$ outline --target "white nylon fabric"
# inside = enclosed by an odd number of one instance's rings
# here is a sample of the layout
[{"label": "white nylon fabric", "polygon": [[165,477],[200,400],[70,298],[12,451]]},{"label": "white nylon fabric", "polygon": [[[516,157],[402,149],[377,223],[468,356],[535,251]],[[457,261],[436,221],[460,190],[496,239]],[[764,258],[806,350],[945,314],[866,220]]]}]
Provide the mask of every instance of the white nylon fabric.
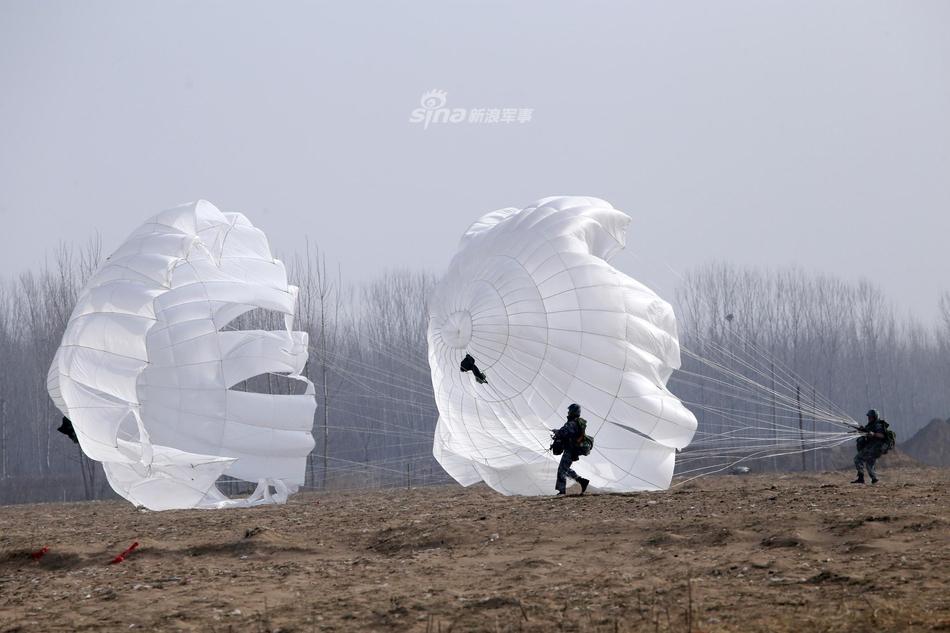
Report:
[{"label": "white nylon fabric", "polygon": [[[315,445],[311,432],[316,403],[313,386],[301,373],[307,360],[308,339],[305,332],[292,331],[298,289],[288,284],[285,266],[272,256],[265,234],[239,213],[223,213],[205,200],[163,211],[141,226],[105,261],[79,296],[48,374],[48,390],[57,407],[71,420],[85,455],[102,463],[112,489],[131,502],[155,510],[182,508],[218,508],[283,502],[304,480],[306,457]],[[307,383],[304,395],[273,395],[230,390],[232,386],[256,375],[278,372]],[[284,314],[285,330],[221,330],[232,321],[257,307]],[[223,473],[258,484],[256,492],[246,499],[228,499],[214,484]]]},{"label": "white nylon fabric", "polygon": [[[574,469],[602,491],[662,490],[670,485],[677,451],[690,443],[697,425],[696,417],[665,387],[670,374],[681,365],[675,317],[670,305],[647,287],[610,266],[606,260],[624,246],[629,217],[602,200],[586,197],[551,197],[520,210],[509,208],[488,213],[469,227],[446,274],[436,288],[429,305],[428,354],[439,417],[432,452],[446,471],[464,486],[482,481],[505,495],[553,494],[558,459],[549,452],[550,431],[563,425],[569,403],[579,403],[596,444],[592,453],[575,463]],[[469,352],[489,381],[479,385],[470,373],[460,373],[459,363]]]}]

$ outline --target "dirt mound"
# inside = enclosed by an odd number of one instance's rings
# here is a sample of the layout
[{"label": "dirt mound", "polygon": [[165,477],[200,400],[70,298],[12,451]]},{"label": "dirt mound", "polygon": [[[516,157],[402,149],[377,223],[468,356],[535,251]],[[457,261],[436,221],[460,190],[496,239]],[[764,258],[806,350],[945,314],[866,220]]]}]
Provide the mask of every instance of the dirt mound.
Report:
[{"label": "dirt mound", "polygon": [[943,420],[935,418],[907,441],[900,443],[900,448],[905,452],[920,462],[931,466],[944,467],[950,467],[950,420]]},{"label": "dirt mound", "polygon": [[417,520],[405,525],[385,528],[374,533],[370,540],[369,548],[376,552],[389,555],[411,553],[427,550],[455,547],[462,544],[472,542],[471,535],[458,529],[458,526],[448,525],[435,526],[423,524]]},{"label": "dirt mound", "polygon": [[766,547],[771,548],[793,548],[804,547],[806,544],[806,540],[794,533],[783,535],[773,535],[762,540],[761,544]]}]

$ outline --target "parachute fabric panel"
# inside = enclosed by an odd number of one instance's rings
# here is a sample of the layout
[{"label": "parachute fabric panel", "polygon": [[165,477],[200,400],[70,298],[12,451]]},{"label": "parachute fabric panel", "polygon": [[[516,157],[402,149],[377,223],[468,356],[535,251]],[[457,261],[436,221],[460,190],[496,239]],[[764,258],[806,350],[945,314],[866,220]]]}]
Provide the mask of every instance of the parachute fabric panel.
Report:
[{"label": "parachute fabric panel", "polygon": [[[316,403],[312,383],[300,375],[307,360],[307,334],[293,331],[297,289],[288,284],[284,265],[272,256],[265,235],[240,213],[223,213],[205,200],[164,211],[138,228],[101,266],[79,297],[48,375],[48,392],[58,407],[73,423],[82,451],[102,463],[112,489],[133,503],[153,509],[229,507],[281,502],[304,481],[306,458],[314,444],[311,432]],[[230,388],[241,381],[266,372],[282,373],[307,384],[303,395],[277,395],[241,392]],[[222,330],[228,323],[257,307],[284,314],[283,330]],[[229,500],[214,485],[223,473],[258,484],[258,490],[247,499]]]},{"label": "parachute fabric panel", "polygon": [[[550,430],[561,426],[569,403],[579,402],[596,443],[592,453],[575,464],[575,470],[602,491],[660,490],[670,485],[677,450],[689,444],[697,425],[696,418],[665,386],[673,370],[680,366],[680,352],[673,309],[650,289],[612,267],[605,261],[624,246],[629,217],[601,199],[582,197],[546,198],[524,209],[504,209],[487,214],[472,224],[431,300],[428,339],[432,382],[440,414],[432,452],[446,471],[464,486],[482,481],[503,494],[535,495],[552,493],[558,460],[549,452]],[[488,379],[484,385],[459,370],[459,362],[470,353]]]}]

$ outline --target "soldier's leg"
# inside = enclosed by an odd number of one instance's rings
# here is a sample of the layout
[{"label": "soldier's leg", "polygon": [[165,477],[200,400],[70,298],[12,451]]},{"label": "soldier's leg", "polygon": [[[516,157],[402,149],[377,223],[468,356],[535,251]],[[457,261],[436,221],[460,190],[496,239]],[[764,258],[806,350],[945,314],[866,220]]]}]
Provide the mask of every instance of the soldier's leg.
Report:
[{"label": "soldier's leg", "polygon": [[864,484],[865,451],[858,451],[854,459],[854,465],[857,471],[857,478],[850,483],[860,484]]},{"label": "soldier's leg", "polygon": [[[569,467],[566,473],[566,475],[575,481],[580,481],[580,477],[577,474],[573,469]],[[577,460],[571,460],[571,465],[572,463]]]},{"label": "soldier's leg", "polygon": [[[581,494],[583,495],[586,491],[590,482],[589,480],[579,475],[572,469],[570,471],[570,475],[581,487]],[[573,461],[577,461],[576,457]]]},{"label": "soldier's leg", "polygon": [[864,461],[866,466],[867,472],[870,478],[872,483],[876,483],[878,480],[875,469],[877,455],[872,453],[866,457]]},{"label": "soldier's leg", "polygon": [[572,459],[570,454],[566,451],[561,456],[557,473],[556,486],[556,490],[562,493],[566,491],[566,477],[570,475],[572,476],[573,471],[571,468]]}]

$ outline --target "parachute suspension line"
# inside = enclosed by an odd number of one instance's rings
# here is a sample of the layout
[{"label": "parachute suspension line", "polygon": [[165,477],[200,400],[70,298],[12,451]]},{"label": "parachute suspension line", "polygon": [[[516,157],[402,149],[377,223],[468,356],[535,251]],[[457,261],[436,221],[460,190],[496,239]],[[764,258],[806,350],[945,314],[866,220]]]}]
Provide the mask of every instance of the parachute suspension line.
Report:
[{"label": "parachute suspension line", "polygon": [[[735,423],[732,431],[718,434],[722,443],[729,442],[733,444],[693,449],[681,454],[679,461],[684,464],[722,454],[746,451],[755,448],[755,453],[741,457],[739,461],[752,459],[767,458],[834,446],[853,437],[850,433],[832,432],[809,432],[809,438],[804,442],[812,448],[802,448],[802,432],[796,424],[773,424],[769,428],[781,432],[784,437],[766,438],[753,435],[738,435],[744,432],[767,428],[760,425],[749,424],[760,419],[744,411],[732,410],[704,406],[708,410],[712,410]],[[757,390],[772,391],[759,382],[750,379],[719,363],[700,357],[702,361],[727,375],[735,377],[743,382],[738,388],[753,397],[742,399],[751,404],[760,404],[764,402]],[[786,394],[775,389],[775,396],[781,400],[777,406],[790,414],[781,419],[797,420],[797,408]],[[508,401],[500,396],[494,386],[489,384],[493,398],[516,420],[521,418]],[[840,417],[817,408],[809,408],[809,414],[832,423],[838,422]],[[712,436],[699,431],[700,442],[694,442],[694,446],[713,443]],[[620,471],[636,477],[630,469],[607,458]],[[602,420],[623,426],[623,421],[614,420],[608,415]],[[501,375],[496,373],[495,380],[502,380],[506,387],[512,387]],[[724,387],[735,387],[731,382],[715,380]],[[683,371],[696,377],[709,378],[705,375]],[[719,465],[711,467],[707,466],[696,470],[717,469]],[[800,448],[795,451],[789,450],[790,444]],[[646,412],[641,408],[628,402],[631,407]],[[521,456],[514,451],[508,450],[508,454]],[[617,399],[619,394],[605,392]],[[731,395],[724,389],[719,392],[725,395]],[[527,367],[515,359],[516,364]],[[593,385],[588,384],[591,388],[600,389]],[[498,448],[504,448],[499,442]],[[731,410],[732,416],[727,415]]]},{"label": "parachute suspension line", "polygon": [[359,377],[376,380],[384,384],[409,392],[427,394],[432,394],[431,383],[413,378],[401,382],[411,383],[408,386],[401,384],[394,379],[391,372],[381,369],[377,366],[340,355],[336,355],[336,359],[342,361],[339,365],[334,366],[334,371],[342,373],[354,373],[345,366],[352,366],[361,370]]},{"label": "parachute suspension line", "polygon": [[[328,476],[328,482],[334,482],[333,491],[338,492],[365,490],[365,485],[351,485],[355,478],[364,478],[370,473],[381,478],[375,482],[374,487],[385,489],[390,488],[402,488],[406,485],[405,481],[410,465],[418,461],[432,459],[431,448],[423,452],[385,459],[368,461],[359,461],[335,457],[327,457],[334,465]],[[449,484],[452,480],[438,468],[427,468],[421,473],[415,472],[412,479],[414,483],[428,485]],[[425,443],[431,447],[431,440]]]},{"label": "parachute suspension line", "polygon": [[[370,342],[376,342],[374,357],[384,359],[401,369],[389,370],[372,363],[336,352],[327,353],[331,371],[342,380],[335,392],[338,398],[365,398],[367,394],[373,394],[374,399],[399,405],[405,414],[429,417],[435,413],[432,403],[433,393],[427,370],[419,366],[427,361],[416,353],[409,352],[396,354],[390,351],[391,343],[380,344],[375,337],[367,336]],[[349,411],[346,418],[365,422],[358,425],[334,425],[327,427],[340,432],[348,432],[390,439],[386,443],[386,449],[416,449],[407,453],[387,458],[358,460],[348,459],[360,453],[379,449],[378,445],[368,448],[355,448],[345,451],[337,451],[326,459],[334,465],[327,481],[346,481],[353,475],[371,472],[392,476],[404,474],[403,466],[413,462],[431,459],[432,432],[389,419],[385,416],[371,416]],[[431,483],[446,483],[450,481],[440,472]]]},{"label": "parachute suspension line", "polygon": [[[794,383],[795,386],[809,383],[779,360],[772,355],[755,345],[755,343],[747,339],[737,332],[732,332],[732,335],[736,337],[745,345],[749,347],[770,362],[773,366],[777,365],[781,373],[786,374],[787,378],[786,382],[787,388],[791,389]],[[844,419],[854,422],[852,418],[825,395],[814,391],[815,398],[821,400],[823,404],[830,409],[835,410]]]},{"label": "parachute suspension line", "polygon": [[[733,378],[741,384],[746,385],[753,394],[759,393],[774,396],[776,407],[783,408],[788,411],[793,411],[797,412],[800,408],[794,396],[785,393],[779,390],[770,388],[759,382],[721,364],[707,357],[700,356],[689,350],[684,348],[685,352],[692,358],[703,364],[720,372],[725,375]],[[811,416],[842,427],[847,426],[847,418],[843,418],[839,415],[813,407],[809,407],[809,412]]]},{"label": "parachute suspension line", "polygon": [[[787,442],[775,442],[763,445],[769,438],[738,435],[743,432],[759,428],[749,423],[760,419],[747,411],[733,410],[696,403],[687,403],[694,407],[702,408],[735,422],[732,430],[715,434],[699,432],[699,441],[688,452],[681,454],[678,461],[684,465],[709,457],[750,449],[750,442],[757,448],[755,452],[732,459],[724,465],[707,466],[678,472],[682,475],[693,473],[712,474],[741,463],[804,451],[789,451]],[[738,390],[751,396],[739,400],[752,405],[763,404],[766,398],[760,392],[773,392],[760,382],[750,379],[720,363],[684,350],[692,357],[700,362],[740,381],[739,385],[683,369],[678,372],[720,384],[722,388],[713,391],[736,399],[728,390]],[[414,389],[392,382],[390,373],[370,364],[347,359],[348,363],[366,370],[369,375],[336,366],[336,371],[349,381],[380,395],[366,380],[404,391],[411,395],[428,396],[432,389]],[[854,435],[825,432],[810,432],[814,438],[806,441],[812,446],[803,450],[809,452],[836,445],[851,439]],[[404,433],[359,427],[332,427],[336,429],[398,437],[427,436],[426,432],[416,431],[407,426]],[[818,407],[807,407],[808,416],[834,423],[841,421],[841,417]],[[512,404],[500,395],[494,385],[488,384],[491,394],[515,420],[520,419]],[[780,390],[774,390],[778,409],[794,413],[798,410]],[[789,441],[799,442],[799,428],[790,424],[775,424],[769,428],[783,429]],[[403,398],[381,396],[394,402],[431,410],[426,406]],[[763,373],[721,347],[723,354],[732,357],[751,370]],[[377,462],[353,462],[355,470],[366,467],[377,468]],[[717,442],[736,441],[735,446],[711,445]],[[400,456],[390,460],[398,463],[414,456]],[[507,387],[512,387],[500,374],[495,374],[495,380],[502,380]],[[378,467],[389,472],[402,473],[401,469]],[[397,361],[403,361],[396,355],[381,353]],[[371,422],[379,419],[356,415]],[[348,461],[335,457],[329,459],[342,463]],[[515,451],[508,450],[509,454],[523,458]],[[684,383],[695,385],[699,383],[680,379]],[[780,418],[792,420],[796,416],[788,415]],[[786,380],[780,380],[778,385],[787,385]],[[604,421],[617,423],[608,416]],[[429,456],[428,452],[416,457]],[[360,392],[349,392],[356,396]],[[423,388],[429,385],[420,383]]]},{"label": "parachute suspension line", "polygon": [[[761,417],[746,409],[729,408],[712,404],[684,401],[690,408],[703,410],[720,417],[724,420],[728,419],[737,425],[747,426],[757,424],[762,425]],[[768,428],[773,429],[778,433],[785,431],[798,433],[799,429],[797,425],[797,411],[788,409],[788,414],[777,414],[772,417],[772,422],[767,424]],[[727,392],[720,390],[710,390],[715,394],[727,397],[732,395]],[[757,406],[761,406],[762,402],[741,398],[739,402],[749,402]],[[699,382],[683,381],[684,383],[696,387],[702,386]],[[708,435],[710,431],[700,430]],[[833,433],[842,433],[840,429]],[[728,424],[722,424],[723,427],[728,427]],[[809,415],[817,420],[817,416]],[[817,428],[814,432],[818,433]]]},{"label": "parachute suspension line", "polygon": [[680,476],[695,473],[699,473],[674,483],[671,487],[676,487],[684,485],[698,478],[723,472],[737,466],[741,463],[789,455],[793,455],[831,448],[852,440],[853,436],[841,438],[835,442],[825,444],[808,449],[788,451],[777,453],[762,451],[741,455],[724,464],[719,464],[692,469],[676,473]]},{"label": "parachute suspension line", "polygon": [[[493,396],[506,408],[512,416],[512,420],[517,420],[521,419],[509,401],[501,397],[490,383],[488,383],[493,392]],[[544,441],[537,441],[538,446],[545,451],[549,448]],[[512,455],[518,455],[524,462],[524,458],[519,455],[521,454],[511,450]],[[531,435],[533,439],[537,440],[536,436],[532,434]],[[503,381],[508,385],[507,381]]]},{"label": "parachute suspension line", "polygon": [[[773,388],[769,388],[760,382],[753,381],[760,391],[772,396],[772,405],[782,407],[787,410],[799,411],[803,409],[801,402],[797,397],[791,395],[798,387],[800,383],[794,384],[780,380],[779,386],[788,389],[788,394]],[[810,416],[841,426],[847,426],[847,422],[850,418],[844,417],[834,412],[817,407],[817,402],[810,406],[806,403],[805,407],[808,407]],[[759,370],[752,365],[746,364],[749,368],[763,378],[768,377],[763,370]],[[730,374],[740,381],[749,379],[733,369]],[[727,370],[720,364],[716,364],[715,367],[721,371]],[[736,357],[738,362],[743,362]]]},{"label": "parachute suspension line", "polygon": [[[712,375],[681,369],[672,379],[684,384],[705,389],[732,402],[732,406],[687,402],[692,408],[707,411],[720,419],[717,432],[708,431],[701,426],[690,446],[678,455],[677,476],[687,478],[676,482],[677,487],[702,476],[719,473],[743,463],[811,452],[835,447],[853,439],[853,420],[824,396],[819,400],[816,394],[812,403],[802,402],[798,396],[799,385],[804,382],[792,371],[747,340],[741,339],[741,351],[715,343],[703,345],[723,360],[717,360],[684,347],[683,352],[701,366],[713,371]],[[831,426],[833,430],[804,430],[800,423],[802,415]],[[766,423],[755,411],[759,408],[772,408],[771,421]],[[751,410],[736,407],[743,404],[751,406]],[[763,360],[768,363],[769,370],[763,369]],[[772,388],[765,384],[771,378]]]},{"label": "parachute suspension line", "polygon": [[[384,476],[391,483],[377,482],[376,487],[383,489],[392,488],[404,488],[406,472],[404,466],[417,460],[431,459],[431,449],[425,452],[390,459],[367,462],[333,458],[328,458],[336,464],[328,477],[329,482],[341,482],[345,485],[334,485],[333,492],[341,492],[365,490],[365,486],[347,486],[346,483],[351,482],[354,475],[364,475],[369,472]],[[416,473],[413,478],[414,482],[422,481],[426,485],[452,484],[452,479],[439,469],[432,469],[424,475]]]},{"label": "parachute suspension line", "polygon": [[[730,449],[733,453],[724,464],[677,471],[679,475],[706,470],[674,485],[680,486],[699,476],[721,472],[743,462],[832,448],[854,439],[855,421],[829,398],[812,387],[813,403],[797,402],[792,394],[796,386],[810,384],[779,359],[730,327],[727,333],[742,343],[741,349],[734,351],[712,342],[702,340],[701,345],[744,366],[761,379],[753,380],[701,354],[682,348],[684,352],[702,365],[721,373],[728,381],[678,368],[671,380],[710,391],[710,382],[714,384],[712,391],[735,402],[751,405],[753,411],[694,402],[687,402],[691,409],[709,412],[720,419],[720,433],[707,431],[701,423],[691,445],[677,456],[677,465],[686,465],[705,458],[727,458]],[[801,413],[833,430],[800,430],[796,424]],[[664,267],[682,283],[687,279],[666,260],[660,260]],[[771,423],[766,422],[754,410],[759,407],[772,410]],[[631,256],[647,267],[655,262],[630,251]],[[731,436],[737,439],[736,447],[723,446]],[[683,374],[699,378],[702,382],[683,380]],[[759,437],[763,431],[770,432],[772,437]],[[788,420],[788,424],[778,425],[777,419]],[[755,365],[763,360],[768,369]],[[812,447],[802,449],[801,440]],[[772,382],[772,388],[766,387],[765,382]],[[756,452],[749,443],[756,443]],[[776,411],[788,414],[776,416]]]},{"label": "parachute suspension line", "polygon": [[[513,421],[522,419],[524,417],[518,415],[510,402],[499,393],[492,381],[486,380],[485,382],[479,383],[473,389],[485,389],[490,390],[494,402],[502,405],[511,415]],[[495,440],[496,444],[493,447],[493,454],[497,454],[497,449],[504,449],[510,457],[516,457],[521,460],[524,465],[528,463],[520,451],[513,450],[507,445],[503,443],[499,440]],[[498,380],[502,382],[505,387],[511,388],[510,383],[499,373],[493,374],[492,380]],[[537,441],[539,448],[546,451],[548,447],[542,441]],[[489,459],[483,455],[479,449],[485,464],[489,463]],[[467,353],[462,362],[471,356]],[[481,430],[485,433],[489,432],[483,427]],[[468,434],[467,425],[465,429]],[[478,361],[473,360],[473,364]],[[532,433],[532,438],[536,439]]]},{"label": "parachute suspension line", "polygon": [[816,447],[823,445],[835,446],[838,442],[853,439],[853,433],[810,433],[806,434],[786,432],[784,435],[775,437],[764,437],[758,432],[764,427],[747,425],[732,432],[704,435],[699,433],[696,440],[685,451],[681,452],[678,462],[684,464],[701,459],[712,458],[735,453],[747,453],[751,451],[772,451],[765,454],[766,458],[779,455],[773,451],[780,451],[781,454],[799,452],[805,445]]},{"label": "parachute suspension line", "polygon": [[[429,409],[430,407],[422,403],[432,399],[432,391],[404,386],[392,381],[359,373],[353,370],[337,366],[336,371],[339,377],[371,392],[376,397],[401,403],[408,406]],[[403,396],[378,393],[378,390],[369,383],[390,388],[396,392],[403,392]],[[413,400],[410,396],[417,396],[423,401]]]},{"label": "parachute suspension line", "polygon": [[[842,427],[850,426],[842,417],[806,404],[802,408],[794,397],[777,390],[770,389],[762,384],[752,380],[709,359],[687,352],[693,357],[705,364],[727,375],[732,376],[738,381],[754,387],[773,397],[773,403],[775,407],[791,412],[805,411],[806,407],[809,416]],[[704,378],[706,377],[691,373],[692,375]],[[765,404],[761,400],[755,404]],[[721,385],[724,381],[718,381]],[[735,396],[730,396],[735,400]]]},{"label": "parachute suspension line", "polygon": [[[763,377],[769,377],[766,373],[764,368],[760,369],[753,365],[760,358],[768,361],[772,378],[774,379],[776,366],[779,371],[778,375],[779,383],[791,392],[798,385],[809,383],[798,375],[779,360],[757,346],[751,341],[740,334],[730,329],[730,335],[737,339],[741,344],[743,349],[748,348],[758,354],[759,358],[750,353],[746,353],[748,360],[744,364]],[[852,422],[851,418],[821,393],[822,405],[828,407],[828,417],[846,420]],[[716,343],[707,343],[707,345],[717,350],[722,354],[736,360],[741,360],[736,352]],[[815,394],[817,402],[818,394],[816,390]],[[835,410],[834,414],[829,410]]]},{"label": "parachute suspension line", "polygon": [[[728,333],[735,337],[756,351],[759,355],[772,363],[773,367],[778,367],[780,374],[785,373],[786,379],[791,378],[791,383],[786,382],[787,387],[793,387],[792,383],[809,384],[809,381],[803,379],[790,368],[770,354],[760,348],[737,332],[729,328]],[[850,416],[823,394],[816,391],[812,394],[822,401],[823,405],[838,412],[837,419],[855,423]],[[666,260],[661,258],[660,263],[681,282],[686,282],[686,277]],[[634,251],[628,251],[631,256],[641,262],[643,266],[649,266],[652,261],[642,257]],[[696,355],[701,359],[703,355]]]},{"label": "parachute suspension line", "polygon": [[367,338],[371,344],[375,346],[376,353],[386,357],[393,361],[410,369],[416,370],[422,373],[424,379],[428,382],[428,372],[424,371],[420,366],[429,364],[426,355],[419,355],[417,351],[410,348],[403,347],[397,350],[398,354],[390,350],[395,345],[399,345],[399,343],[389,342],[385,342],[368,335]]},{"label": "parachute suspension line", "polygon": [[[681,462],[714,456],[720,453],[732,453],[750,449],[763,450],[767,448],[780,448],[785,451],[801,446],[801,435],[788,434],[778,440],[769,437],[755,436],[718,436],[712,439],[703,438],[688,450],[681,453]],[[842,439],[853,439],[853,434],[840,433],[821,436],[811,435],[806,437],[806,445],[832,444]]]},{"label": "parachute suspension line", "polygon": [[[732,406],[687,402],[692,408],[707,411],[720,419],[717,432],[711,432],[700,426],[692,444],[677,457],[677,474],[681,476],[693,475],[675,485],[681,485],[697,477],[721,472],[744,462],[812,452],[834,447],[853,439],[853,420],[824,395],[819,399],[815,389],[812,403],[802,403],[797,394],[799,385],[806,382],[788,367],[730,329],[742,345],[728,348],[715,342],[703,345],[724,360],[719,361],[684,347],[683,352],[702,366],[713,371],[713,375],[680,369],[671,380],[710,391],[732,402]],[[771,422],[767,423],[755,412],[758,407],[771,407]],[[806,432],[800,425],[801,415],[807,415],[813,420],[813,429]],[[819,421],[841,430],[819,431],[814,425]],[[735,407],[749,404],[752,410]],[[772,388],[765,386],[770,378]]]},{"label": "parachute suspension line", "polygon": [[[373,364],[337,353],[330,357],[338,362],[332,367],[345,384],[355,386],[355,390],[338,389],[337,393],[358,398],[372,392],[375,399],[381,399],[416,411],[416,415],[432,415],[435,411],[431,403],[433,394],[428,372],[419,367],[426,359],[409,350],[401,350],[398,354],[390,351],[393,342],[382,343],[374,336],[367,336],[368,341],[375,344],[374,354],[410,371],[397,374]],[[423,459],[431,459],[431,431],[424,430],[377,416],[369,416],[351,413],[346,417],[364,420],[376,427],[354,426],[341,426],[333,427],[340,431],[347,431],[394,438],[419,438],[412,442],[388,443],[386,448],[418,446],[428,446],[427,451],[377,460],[356,461],[343,459],[340,452],[328,459],[336,464],[333,470],[337,477],[346,477],[349,473],[364,472],[368,469],[393,474],[402,474],[402,463]],[[382,464],[398,464],[399,468],[390,468]],[[439,478],[440,482],[449,481],[443,477]]]},{"label": "parachute suspension line", "polygon": [[[812,387],[813,403],[798,403],[791,394],[797,385],[810,384],[781,361],[730,327],[727,333],[742,343],[741,349],[744,359],[737,352],[711,342],[702,343],[722,356],[739,362],[762,380],[754,381],[701,354],[683,348],[684,352],[702,364],[719,371],[730,380],[721,380],[707,375],[694,373],[681,368],[674,373],[672,380],[709,390],[709,382],[720,385],[726,389],[717,389],[713,387],[712,391],[740,403],[773,408],[772,419],[776,419],[774,411],[785,411],[790,424],[778,428],[777,423],[767,424],[752,411],[688,402],[691,409],[711,412],[722,420],[721,428],[732,425],[732,430],[713,434],[700,425],[696,438],[687,450],[676,458],[678,463],[687,463],[692,455],[727,450],[724,446],[715,449],[700,448],[725,437],[734,436],[737,430],[753,432],[743,442],[765,440],[754,435],[764,430],[775,431],[777,436],[786,435],[790,444],[793,429],[797,440],[800,440],[800,429],[791,421],[797,421],[799,414],[807,415],[814,423],[819,422],[841,429],[832,431],[803,431],[807,441],[821,442],[807,451],[816,451],[837,446],[854,438],[853,431],[856,422],[829,398]],[[660,260],[664,267],[682,282],[686,278],[666,260]],[[774,457],[769,450],[760,456],[751,457],[747,455],[741,459],[762,459]],[[647,267],[651,262],[631,251],[630,255]],[[681,373],[702,379],[702,383],[682,379]],[[769,368],[768,372],[755,362],[763,360]],[[737,450],[749,452],[748,446],[740,443]],[[771,389],[763,382],[774,381]],[[746,393],[746,397],[737,397],[736,392]],[[739,461],[733,461],[722,468],[728,468]],[[784,451],[790,455],[797,451]],[[772,447],[780,445],[774,441]],[[783,394],[782,388],[789,390]]]},{"label": "parachute suspension line", "polygon": [[[729,383],[713,379],[710,382],[723,387],[708,387],[704,381],[688,380],[674,376],[677,382],[694,387],[701,387],[718,395],[727,396],[734,401],[759,406],[769,404],[767,399],[763,399],[759,395],[744,387],[738,387],[734,390],[748,394],[752,397],[737,397],[729,387]],[[776,401],[775,406],[776,411],[783,411],[781,415],[777,414],[773,417],[784,419],[796,419],[798,408],[786,406]],[[712,408],[712,405],[683,400],[684,402],[699,408]],[[819,416],[817,411],[809,407],[807,411],[811,417],[816,417],[826,420],[826,416]],[[732,411],[746,413],[744,409],[733,409],[722,407],[723,412]],[[702,378],[702,375],[687,371],[682,371],[686,375]],[[834,421],[838,418],[829,418]]]}]

